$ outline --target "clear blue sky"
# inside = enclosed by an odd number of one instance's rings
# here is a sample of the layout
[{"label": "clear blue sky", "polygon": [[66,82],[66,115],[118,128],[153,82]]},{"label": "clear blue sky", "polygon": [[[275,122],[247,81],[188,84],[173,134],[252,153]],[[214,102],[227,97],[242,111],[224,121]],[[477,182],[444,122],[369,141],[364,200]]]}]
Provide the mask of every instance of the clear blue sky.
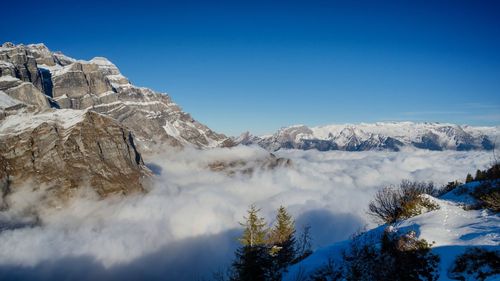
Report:
[{"label": "clear blue sky", "polygon": [[169,93],[176,102],[194,117],[217,131],[235,136],[246,129],[258,134],[274,131],[279,127],[298,123],[310,125],[351,122],[369,122],[391,120],[436,121],[488,125],[500,125],[500,1],[368,1],[171,1],[142,1],[7,1],[2,4],[1,40],[22,43],[44,42],[49,48],[77,58],[89,59],[95,56],[104,56],[112,60],[134,84]]}]

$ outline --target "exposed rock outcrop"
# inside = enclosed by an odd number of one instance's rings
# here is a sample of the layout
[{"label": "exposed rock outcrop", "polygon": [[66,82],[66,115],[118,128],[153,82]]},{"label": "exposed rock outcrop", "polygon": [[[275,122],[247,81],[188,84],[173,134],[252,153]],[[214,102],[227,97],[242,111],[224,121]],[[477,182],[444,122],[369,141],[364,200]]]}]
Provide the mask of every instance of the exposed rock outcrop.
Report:
[{"label": "exposed rock outcrop", "polygon": [[32,83],[36,88],[43,91],[42,80],[38,69],[36,60],[32,54],[30,50],[21,45],[22,46],[17,47],[10,43],[4,43],[0,49],[0,76],[9,76],[16,77],[23,81]]},{"label": "exposed rock outcrop", "polygon": [[58,102],[59,106],[63,108],[84,109],[92,106],[99,101],[98,96],[112,91],[113,89],[110,83],[103,74],[99,71],[99,67],[95,64],[75,62],[56,72],[52,77],[53,88],[52,89],[52,97]]},{"label": "exposed rock outcrop", "polygon": [[274,154],[270,153],[269,154],[259,159],[248,161],[244,160],[244,159],[228,161],[217,161],[213,162],[208,165],[209,169],[215,172],[222,172],[228,175],[234,175],[240,173],[249,175],[259,170],[271,170],[280,167],[288,167],[292,165],[292,161],[288,158],[276,157]]},{"label": "exposed rock outcrop", "polygon": [[92,188],[101,196],[117,193],[126,194],[144,190],[142,181],[150,173],[144,165],[140,154],[137,150],[131,133],[117,122],[112,119],[90,111],[70,110],[54,110],[38,114],[26,113],[20,113],[9,116],[0,123],[0,163],[0,179],[2,175],[2,166],[11,181],[11,190],[27,180],[32,180],[36,184],[49,186],[56,195],[63,198],[71,196],[72,192],[77,188],[87,186]]}]

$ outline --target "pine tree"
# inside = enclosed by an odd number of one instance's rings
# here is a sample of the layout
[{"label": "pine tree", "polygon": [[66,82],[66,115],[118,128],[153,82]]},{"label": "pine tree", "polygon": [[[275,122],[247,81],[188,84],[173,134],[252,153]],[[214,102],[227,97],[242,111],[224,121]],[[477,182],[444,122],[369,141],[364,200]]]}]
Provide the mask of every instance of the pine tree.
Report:
[{"label": "pine tree", "polygon": [[465,182],[468,183],[474,181],[474,180],[471,174],[469,174],[471,173],[467,174]]},{"label": "pine tree", "polygon": [[271,250],[271,254],[273,258],[274,266],[273,272],[276,280],[281,280],[281,273],[294,261],[296,256],[295,243],[295,231],[294,220],[282,205],[277,211],[276,222],[271,231],[269,237],[269,243],[272,247]]},{"label": "pine tree", "polygon": [[475,180],[477,181],[481,181],[486,179],[485,174],[484,172],[478,169],[476,172],[476,175]]},{"label": "pine tree", "polygon": [[280,206],[277,212],[276,218],[276,222],[273,228],[271,229],[269,239],[272,244],[280,244],[293,237],[295,233],[295,229],[294,222],[292,216],[288,214],[285,207]]},{"label": "pine tree", "polygon": [[242,245],[243,246],[236,251],[236,259],[233,263],[234,275],[231,280],[245,281],[264,280],[270,280],[269,275],[271,266],[271,262],[269,252],[269,248],[266,243],[266,238],[267,234],[266,227],[266,223],[264,219],[258,215],[259,210],[253,204],[248,211],[248,216],[244,218],[246,221],[240,224],[245,227],[243,235],[239,240]]},{"label": "pine tree", "polygon": [[244,217],[246,221],[240,224],[245,227],[243,235],[239,240],[242,245],[251,247],[259,245],[264,245],[266,242],[266,233],[267,235],[266,224],[264,218],[258,216],[259,209],[257,209],[255,205],[251,205],[248,211],[248,217]]},{"label": "pine tree", "polygon": [[234,275],[232,278],[233,281],[257,281],[255,280],[264,281],[270,279],[269,275],[271,266],[271,262],[268,250],[268,248],[263,245],[258,245],[252,246],[246,245],[237,250],[236,255],[236,259],[233,263]]}]

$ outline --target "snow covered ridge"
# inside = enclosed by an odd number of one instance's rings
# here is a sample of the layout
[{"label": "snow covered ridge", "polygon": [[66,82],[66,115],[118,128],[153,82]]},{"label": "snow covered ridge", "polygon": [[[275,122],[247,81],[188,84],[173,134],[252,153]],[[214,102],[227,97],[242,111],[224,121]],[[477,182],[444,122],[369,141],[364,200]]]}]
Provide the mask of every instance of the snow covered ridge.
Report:
[{"label": "snow covered ridge", "polygon": [[232,146],[232,141],[223,134],[216,133],[206,126],[196,121],[187,113],[183,112],[179,106],[173,102],[167,94],[159,93],[147,88],[135,86],[122,74],[115,64],[103,57],[96,57],[88,61],[75,59],[58,52],[52,52],[43,44],[15,45],[11,43],[5,43],[0,48],[0,108],[8,108],[19,103],[34,106],[41,112],[49,108],[64,109],[91,110],[118,120],[122,125],[133,132],[141,147],[144,152],[153,151],[165,144],[177,146],[193,146],[199,148],[226,146]]},{"label": "snow covered ridge", "polygon": [[310,127],[303,125],[299,125],[283,128],[272,135],[264,136],[256,136],[246,133],[235,139],[235,142],[247,145],[256,144],[272,152],[281,149],[316,149],[321,151],[336,150],[355,151],[380,150],[399,151],[402,147],[409,146],[417,148],[433,150],[457,150],[461,151],[474,150],[491,150],[494,146],[494,142],[499,140],[500,126],[492,127],[476,127],[465,125],[461,126],[456,124],[436,123],[389,122],[382,122],[370,124],[365,123],[357,124],[331,125],[316,127]]},{"label": "snow covered ridge", "polygon": [[17,134],[28,129],[33,129],[44,123],[54,123],[59,125],[65,129],[69,128],[82,121],[83,121],[84,116],[87,111],[79,110],[62,109],[58,110],[51,110],[39,114],[35,114],[24,112],[9,116],[0,123],[0,136],[10,134]]},{"label": "snow covered ridge", "polygon": [[[494,274],[484,279],[477,279],[478,272],[469,272],[469,279],[456,278],[455,273],[451,271],[457,258],[471,249],[479,249],[500,252],[500,217],[498,213],[486,209],[468,210],[465,206],[472,204],[470,194],[481,184],[477,182],[472,182],[461,186],[438,198],[426,195],[433,203],[437,204],[439,208],[417,216],[401,221],[389,226],[383,225],[361,234],[354,240],[346,240],[317,250],[310,256],[304,260],[290,267],[283,280],[305,280],[320,269],[332,264],[339,265],[343,263],[342,256],[344,252],[349,250],[353,243],[360,241],[380,241],[380,237],[387,231],[400,235],[413,234],[419,239],[424,239],[431,245],[431,252],[439,257],[439,263],[436,273],[440,276],[435,280],[500,280],[500,274]],[[496,269],[486,268],[480,268],[484,271],[489,272]]]}]

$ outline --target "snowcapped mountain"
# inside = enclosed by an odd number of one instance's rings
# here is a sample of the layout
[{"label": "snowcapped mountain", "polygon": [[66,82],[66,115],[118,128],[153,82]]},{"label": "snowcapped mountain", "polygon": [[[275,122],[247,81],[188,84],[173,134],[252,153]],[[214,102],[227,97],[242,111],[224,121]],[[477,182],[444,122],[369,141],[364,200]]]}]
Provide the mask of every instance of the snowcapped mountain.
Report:
[{"label": "snowcapped mountain", "polygon": [[18,45],[6,43],[0,47],[0,107],[7,108],[14,102],[7,98],[13,98],[24,104],[35,106],[39,110],[50,108],[62,108],[94,111],[112,117],[134,133],[143,151],[148,151],[163,144],[180,145],[190,145],[201,148],[233,145],[231,140],[222,134],[215,133],[206,126],[193,119],[189,114],[182,111],[178,105],[173,102],[167,94],[159,93],[147,88],[138,87],[131,84],[129,80],[121,74],[118,68],[106,58],[100,57],[93,58],[89,61],[77,60],[58,52],[52,52],[44,44]]},{"label": "snowcapped mountain", "polygon": [[463,126],[452,124],[430,123],[396,122],[381,122],[370,124],[363,123],[354,125],[349,124],[343,125],[331,125],[315,127],[308,127],[304,125],[299,125],[282,128],[272,135],[258,137],[245,133],[235,139],[236,143],[247,145],[256,144],[272,152],[280,149],[316,149],[321,151],[336,150],[356,151],[377,150],[386,150],[397,151],[404,146],[412,146],[417,148],[433,150],[493,150],[495,140],[500,133],[500,127],[481,127]]}]

